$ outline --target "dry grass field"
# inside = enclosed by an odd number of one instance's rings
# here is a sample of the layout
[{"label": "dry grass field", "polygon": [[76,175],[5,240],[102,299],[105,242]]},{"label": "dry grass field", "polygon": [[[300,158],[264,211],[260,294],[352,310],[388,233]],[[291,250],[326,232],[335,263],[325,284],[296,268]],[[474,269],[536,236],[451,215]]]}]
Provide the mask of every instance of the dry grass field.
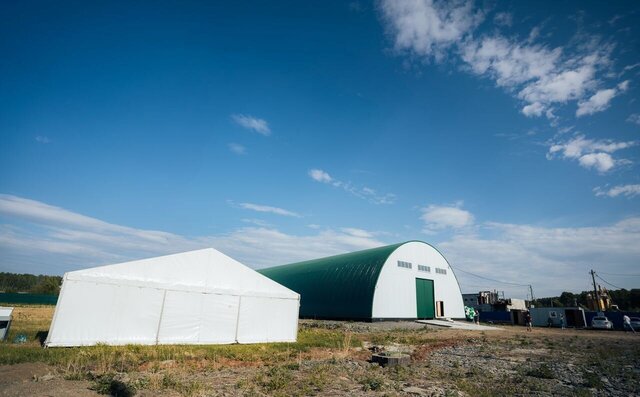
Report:
[{"label": "dry grass field", "polygon": [[[640,335],[613,331],[538,329],[528,333],[523,327],[505,327],[500,331],[485,332],[435,329],[414,323],[369,323],[301,321],[298,342],[269,344],[208,346],[104,346],[42,349],[39,341],[47,330],[53,313],[53,306],[23,306],[16,309],[9,339],[0,345],[0,396],[96,396],[108,394],[124,396],[294,396],[321,395],[342,396],[359,395],[382,396],[495,396],[499,395],[572,396],[636,396],[640,390]],[[405,352],[411,355],[412,363],[407,367],[383,368],[368,361],[373,348]],[[26,334],[28,341],[23,344],[11,343],[17,334]]]}]

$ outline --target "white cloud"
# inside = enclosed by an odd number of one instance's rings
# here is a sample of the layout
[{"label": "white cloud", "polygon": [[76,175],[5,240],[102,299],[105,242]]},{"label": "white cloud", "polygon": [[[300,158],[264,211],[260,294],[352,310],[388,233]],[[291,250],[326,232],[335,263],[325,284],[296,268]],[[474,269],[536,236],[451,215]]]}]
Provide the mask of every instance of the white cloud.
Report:
[{"label": "white cloud", "polygon": [[595,195],[600,196],[617,197],[621,195],[631,198],[631,197],[640,196],[640,184],[629,184],[625,185],[619,185],[608,189],[606,188],[598,187],[594,188]]},{"label": "white cloud", "polygon": [[605,46],[591,51],[580,51],[568,54],[566,48],[558,47],[552,49],[540,44],[532,44],[535,36],[524,42],[498,35],[477,38],[470,37],[459,43],[460,55],[472,73],[493,79],[497,85],[504,88],[526,103],[521,112],[529,117],[545,115],[549,118],[553,119],[551,106],[581,99],[595,88],[598,82],[597,71],[609,63],[609,48]]},{"label": "white cloud", "polygon": [[615,166],[615,161],[610,154],[606,153],[590,153],[579,158],[579,164],[585,168],[589,169],[592,168],[597,170],[602,173],[607,172]]},{"label": "white cloud", "polygon": [[350,182],[343,182],[332,177],[325,171],[318,169],[311,169],[308,173],[311,178],[317,182],[331,184],[332,186],[340,188],[353,195],[375,204],[390,204],[394,203],[396,198],[395,194],[390,193],[384,194],[380,194],[375,190],[366,186],[361,188],[353,186]]},{"label": "white cloud", "polygon": [[[57,274],[82,268],[208,247],[213,247],[254,268],[277,265],[381,246],[388,244],[375,238],[379,233],[354,228],[328,229],[317,228],[309,235],[292,235],[267,226],[237,228],[229,232],[210,236],[187,237],[171,233],[138,229],[112,224],[38,201],[7,195],[0,195],[0,260],[4,271],[24,272],[40,274]],[[537,296],[557,295],[562,291],[581,291],[589,288],[588,270],[594,266],[613,273],[628,273],[636,271],[637,259],[640,255],[640,217],[634,217],[609,225],[596,227],[556,228],[500,223],[488,223],[477,226],[487,237],[466,233],[436,244],[455,269],[462,269],[491,278],[533,285]],[[510,287],[476,279],[461,272],[455,272],[466,292],[489,288],[509,291]],[[527,293],[521,288],[513,291],[513,297]],[[631,289],[633,281],[621,280],[623,286]],[[460,225],[471,222],[462,220],[455,224]],[[482,287],[464,287],[483,283]]]},{"label": "white cloud", "polygon": [[51,141],[48,137],[40,135],[39,135],[35,137],[36,142],[43,144],[47,144],[51,142]]},{"label": "white cloud", "polygon": [[388,32],[394,37],[396,50],[412,52],[427,58],[441,59],[448,47],[462,39],[470,31],[481,22],[483,18],[482,14],[473,10],[473,2],[428,0],[420,1],[406,1],[386,0],[379,3]]},{"label": "white cloud", "polygon": [[267,222],[261,219],[251,218],[246,218],[241,221],[245,223],[251,224],[262,227],[271,227],[271,225]]},{"label": "white cloud", "polygon": [[624,164],[628,164],[630,160],[620,159],[615,159],[610,155],[617,151],[637,145],[638,141],[617,142],[610,140],[593,140],[585,138],[583,135],[578,135],[565,142],[551,144],[546,157],[551,160],[559,155],[563,158],[577,160],[582,167],[589,169],[593,168],[602,173],[606,172],[618,165]]},{"label": "white cloud", "polygon": [[330,183],[334,180],[333,179],[328,173],[322,170],[318,169],[311,169],[309,172],[309,176],[314,180],[318,182],[325,183]]},{"label": "white cloud", "polygon": [[313,231],[315,234],[302,236],[287,234],[272,228],[242,228],[223,236],[213,236],[209,238],[212,246],[254,268],[270,266],[318,258],[343,253],[382,246],[387,244],[375,238],[355,234],[347,232],[330,229]]},{"label": "white cloud", "polygon": [[[455,269],[460,268],[490,278],[525,284],[533,283],[534,293],[538,296],[550,296],[557,295],[562,291],[583,291],[589,288],[589,269],[594,268],[613,273],[624,273],[635,272],[637,268],[637,259],[640,255],[640,218],[634,217],[609,225],[599,227],[557,228],[501,223],[487,223],[481,226],[482,235],[492,236],[483,238],[476,235],[458,235],[450,240],[437,245]],[[458,271],[456,275],[466,292],[477,292],[480,288],[470,287],[464,288],[465,284],[475,285],[482,284],[482,288],[506,290],[508,294],[519,294],[524,297],[527,291],[523,288],[511,287],[478,279]],[[631,279],[622,285],[628,288],[635,287]]]},{"label": "white cloud", "polygon": [[565,157],[572,158],[579,158],[585,153],[590,153],[600,151],[610,153],[637,145],[637,141],[617,142],[610,140],[594,140],[588,139],[583,135],[577,135],[564,143],[552,145],[549,151],[551,153],[561,151]]},{"label": "white cloud", "polygon": [[351,235],[352,236],[364,238],[372,238],[374,237],[374,233],[362,229],[354,228],[342,228],[341,230],[347,234]]},{"label": "white cloud", "polygon": [[462,204],[461,201],[455,205],[449,206],[430,205],[421,209],[422,213],[421,218],[425,224],[425,230],[428,234],[445,229],[459,229],[472,226],[474,222],[474,218],[471,213],[461,208]]},{"label": "white cloud", "polygon": [[590,115],[594,113],[602,111],[608,108],[611,100],[615,97],[617,92],[616,89],[604,89],[598,91],[592,96],[587,100],[578,102],[578,108],[576,111],[576,116],[579,117],[586,115]]},{"label": "white cloud", "polygon": [[300,215],[294,212],[286,210],[281,208],[269,206],[250,203],[241,203],[238,205],[242,208],[259,212],[271,213],[284,216],[297,217],[301,217]]},{"label": "white cloud", "polygon": [[637,64],[628,65],[623,68],[623,72],[621,73],[625,73],[634,69],[640,67],[640,63],[635,63]]},{"label": "white cloud", "polygon": [[234,153],[239,155],[243,155],[246,154],[246,148],[242,145],[235,143],[230,143],[229,145],[228,143],[229,150]]},{"label": "white cloud", "polygon": [[[584,38],[577,45],[551,47],[541,43],[540,27],[534,28],[527,39],[506,35],[496,32],[489,34],[474,34],[476,28],[483,18],[483,13],[477,10],[473,2],[450,2],[426,0],[400,1],[394,0],[382,0],[381,11],[386,28],[395,40],[395,48],[425,60],[434,60],[441,62],[456,55],[463,61],[464,68],[471,73],[488,78],[523,102],[522,113],[529,117],[547,116],[553,124],[557,122],[553,107],[563,105],[571,101],[581,101],[580,116],[605,109],[610,100],[605,97],[611,93],[596,93],[612,64],[611,57],[612,45],[600,42],[595,38]],[[509,13],[497,13],[492,20],[497,25],[509,25],[512,19]],[[625,90],[629,82],[622,82],[615,90],[616,94]]]},{"label": "white cloud", "polygon": [[513,23],[513,16],[511,13],[505,12],[499,12],[501,13],[497,13],[494,17],[494,22],[496,25],[503,26],[511,27]]},{"label": "white cloud", "polygon": [[549,76],[557,68],[561,53],[561,49],[557,48],[552,50],[540,45],[529,45],[512,42],[507,38],[500,36],[486,37],[478,40],[470,39],[461,44],[460,49],[462,58],[468,65],[473,73],[480,75],[485,75],[494,79],[499,87],[513,87],[519,84]]},{"label": "white cloud", "polygon": [[235,114],[231,116],[234,121],[242,127],[247,129],[252,130],[265,136],[268,136],[272,133],[266,120],[258,118],[248,115],[239,114]]},{"label": "white cloud", "polygon": [[536,116],[538,117],[542,115],[545,110],[545,106],[543,105],[539,102],[534,102],[534,103],[527,105],[523,107],[522,112],[525,116],[529,117]]},{"label": "white cloud", "polygon": [[517,96],[529,103],[539,102],[545,104],[564,103],[582,98],[596,83],[595,79],[595,67],[589,64],[585,64],[575,68],[553,72],[541,77],[534,81],[524,86]]},{"label": "white cloud", "polygon": [[527,39],[527,42],[530,43],[534,42],[540,35],[541,31],[541,27],[539,26],[533,27]]},{"label": "white cloud", "polygon": [[598,91],[587,100],[579,101],[578,104],[578,108],[576,112],[576,116],[579,117],[586,115],[590,115],[607,109],[610,105],[611,100],[616,96],[628,89],[629,81],[627,80],[619,84],[616,88],[604,89]]},{"label": "white cloud", "polygon": [[377,233],[370,233],[361,229],[347,228],[342,230],[318,229],[311,234],[302,236],[286,234],[276,229],[264,226],[239,228],[227,233],[207,236],[188,237],[166,232],[138,229],[109,223],[37,201],[9,195],[0,195],[0,261],[5,271],[24,272],[39,274],[57,274],[76,269],[208,247],[215,248],[254,268],[287,263],[381,246],[386,244],[373,237]]},{"label": "white cloud", "polygon": [[347,190],[353,194],[357,196],[368,200],[376,204],[393,204],[396,198],[395,194],[390,193],[384,194],[379,194],[376,190],[366,187],[359,189],[349,187]]},{"label": "white cloud", "polygon": [[112,224],[37,201],[9,195],[0,194],[0,217],[20,221],[13,225],[3,221],[0,227],[0,259],[5,267],[13,267],[14,272],[20,270],[18,264],[30,265],[41,268],[43,272],[47,267],[51,267],[51,272],[59,273],[61,269],[58,264],[95,264],[119,261],[132,258],[158,254],[165,254],[182,250],[202,248],[202,244],[171,233],[149,230],[143,230]]},{"label": "white cloud", "polygon": [[625,91],[629,88],[630,82],[630,80],[625,80],[617,85],[617,89],[620,91],[624,92]]},{"label": "white cloud", "polygon": [[625,120],[628,122],[634,123],[638,125],[640,125],[640,114],[636,113],[632,114]]}]

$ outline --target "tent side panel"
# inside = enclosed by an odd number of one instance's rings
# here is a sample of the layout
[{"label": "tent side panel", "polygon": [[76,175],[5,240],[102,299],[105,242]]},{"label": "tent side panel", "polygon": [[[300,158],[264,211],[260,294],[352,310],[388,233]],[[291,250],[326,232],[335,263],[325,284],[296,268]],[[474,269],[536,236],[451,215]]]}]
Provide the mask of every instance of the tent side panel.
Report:
[{"label": "tent side panel", "polygon": [[163,291],[150,288],[131,287],[80,281],[65,280],[65,291],[58,304],[55,322],[52,327],[48,346],[74,346],[93,345],[100,343],[112,345],[135,344],[154,344],[160,312],[162,304]]},{"label": "tent side panel", "polygon": [[238,308],[238,296],[177,291],[167,291],[158,339],[158,344],[194,344],[203,343],[222,344],[235,342],[236,319]]},{"label": "tent side panel", "polygon": [[159,327],[158,340],[158,344],[187,343],[197,343],[199,335],[199,327],[202,304],[201,294],[176,291],[167,291]]},{"label": "tent side panel", "polygon": [[235,341],[240,296],[236,296],[212,294],[205,294],[203,298],[203,307],[200,336],[199,342],[209,344],[219,344],[234,343]]},{"label": "tent side panel", "polygon": [[117,339],[110,344],[124,345],[125,344],[156,344],[157,332],[161,314],[164,291],[156,288],[131,287],[127,286],[119,286],[117,298],[114,308],[114,316],[117,320]]},{"label": "tent side panel", "polygon": [[242,296],[238,321],[238,328],[237,343],[244,343],[277,342],[295,342],[297,334],[299,303],[298,299],[267,298],[269,297],[252,297]]}]

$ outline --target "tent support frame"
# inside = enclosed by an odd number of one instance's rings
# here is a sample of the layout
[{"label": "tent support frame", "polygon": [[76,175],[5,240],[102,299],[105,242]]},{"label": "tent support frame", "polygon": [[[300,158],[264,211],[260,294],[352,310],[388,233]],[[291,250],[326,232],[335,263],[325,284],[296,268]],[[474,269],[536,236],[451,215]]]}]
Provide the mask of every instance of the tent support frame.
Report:
[{"label": "tent support frame", "polygon": [[240,315],[241,308],[242,296],[239,296],[238,304],[238,308],[236,320],[235,335],[235,343],[239,343],[238,340],[239,323]]},{"label": "tent support frame", "polygon": [[163,298],[162,303],[159,319],[156,334],[155,346],[159,344],[159,333],[162,322],[165,304],[166,297],[167,293],[167,290],[164,290]]}]

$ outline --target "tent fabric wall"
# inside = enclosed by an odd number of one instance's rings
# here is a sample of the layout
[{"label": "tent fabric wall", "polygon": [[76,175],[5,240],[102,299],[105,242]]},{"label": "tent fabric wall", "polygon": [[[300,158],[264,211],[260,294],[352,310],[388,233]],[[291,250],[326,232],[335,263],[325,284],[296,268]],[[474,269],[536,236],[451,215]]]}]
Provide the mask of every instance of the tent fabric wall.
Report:
[{"label": "tent fabric wall", "polygon": [[297,320],[299,308],[299,295],[214,249],[206,249],[66,273],[46,344],[48,346],[78,346],[102,343],[110,345],[139,344],[215,344],[295,341],[297,336]]}]

